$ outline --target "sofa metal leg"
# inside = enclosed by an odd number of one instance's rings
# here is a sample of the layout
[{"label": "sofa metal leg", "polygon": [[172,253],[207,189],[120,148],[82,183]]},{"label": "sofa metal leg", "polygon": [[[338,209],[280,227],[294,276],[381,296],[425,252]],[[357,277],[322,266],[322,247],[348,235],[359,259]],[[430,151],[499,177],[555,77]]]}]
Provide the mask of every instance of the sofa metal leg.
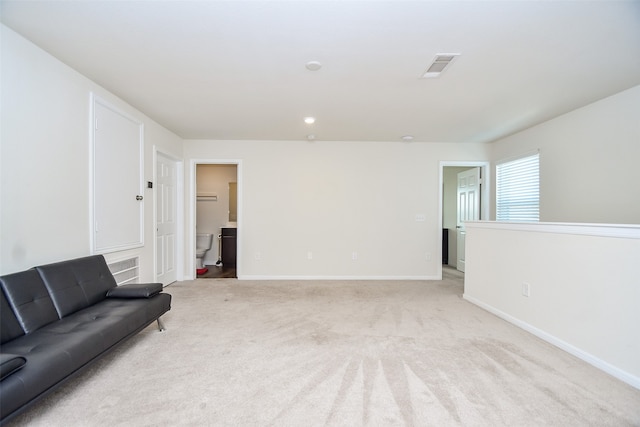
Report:
[{"label": "sofa metal leg", "polygon": [[157,325],[160,332],[164,331],[165,329],[163,322],[162,322],[159,317],[157,320]]}]

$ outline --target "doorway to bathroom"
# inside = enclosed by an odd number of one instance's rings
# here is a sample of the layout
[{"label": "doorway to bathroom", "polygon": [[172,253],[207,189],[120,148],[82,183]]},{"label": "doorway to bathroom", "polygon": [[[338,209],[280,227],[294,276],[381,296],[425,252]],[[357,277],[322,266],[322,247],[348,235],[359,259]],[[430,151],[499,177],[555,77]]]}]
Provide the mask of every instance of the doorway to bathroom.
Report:
[{"label": "doorway to bathroom", "polygon": [[237,243],[238,211],[237,198],[238,164],[208,164],[200,163],[195,165],[195,183],[196,197],[195,206],[196,278],[237,278]]}]

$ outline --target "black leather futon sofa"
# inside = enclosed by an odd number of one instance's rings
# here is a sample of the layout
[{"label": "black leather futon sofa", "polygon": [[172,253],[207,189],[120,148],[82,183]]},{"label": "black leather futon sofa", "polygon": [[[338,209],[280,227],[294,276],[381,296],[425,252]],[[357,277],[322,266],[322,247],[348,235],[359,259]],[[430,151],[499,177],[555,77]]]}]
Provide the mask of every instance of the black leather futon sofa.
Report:
[{"label": "black leather futon sofa", "polygon": [[4,424],[60,385],[124,341],[157,320],[161,330],[160,317],[171,308],[171,295],[162,292],[162,283],[117,285],[102,255],[96,255],[41,266],[0,277],[0,305],[1,333],[0,356],[0,424]]}]

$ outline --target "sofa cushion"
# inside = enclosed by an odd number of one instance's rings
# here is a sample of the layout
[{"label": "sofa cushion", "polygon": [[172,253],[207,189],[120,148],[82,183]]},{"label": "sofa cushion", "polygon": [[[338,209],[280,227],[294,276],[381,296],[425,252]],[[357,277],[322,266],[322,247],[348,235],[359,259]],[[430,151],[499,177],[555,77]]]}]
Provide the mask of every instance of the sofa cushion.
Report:
[{"label": "sofa cushion", "polygon": [[94,356],[102,351],[99,340],[100,336],[89,336],[79,333],[74,333],[67,337],[48,332],[49,328],[62,322],[57,321],[21,338],[12,341],[3,346],[3,351],[25,357],[28,361],[23,367],[7,377],[0,384],[0,415],[4,418],[38,396],[47,391],[84,365],[77,360],[78,356]]},{"label": "sofa cushion", "polygon": [[144,283],[142,284],[132,284],[119,286],[111,289],[107,292],[107,297],[116,298],[149,298],[161,292],[163,288],[161,283]]},{"label": "sofa cushion", "polygon": [[28,270],[0,277],[0,284],[6,296],[7,300],[24,332],[28,334],[50,323],[59,319],[59,318],[49,294],[42,280],[35,269]]},{"label": "sofa cushion", "polygon": [[20,336],[24,335],[24,331],[20,325],[16,317],[5,296],[4,290],[0,289],[0,342],[2,344]]},{"label": "sofa cushion", "polygon": [[161,293],[152,298],[122,299],[106,297],[103,301],[48,325],[32,333],[3,345],[2,350],[8,353],[24,356],[28,361],[24,367],[2,381],[0,389],[0,417],[5,418],[24,405],[28,404],[40,395],[50,390],[63,380],[89,364],[106,351],[139,331],[170,309],[171,295]]},{"label": "sofa cushion", "polygon": [[13,354],[0,353],[0,381],[4,379],[10,375],[23,367],[26,363],[26,359],[21,356]]},{"label": "sofa cushion", "polygon": [[102,255],[97,255],[36,267],[36,269],[42,278],[51,296],[54,305],[61,318],[94,304],[106,298],[106,294],[109,289],[116,287],[116,283]]}]

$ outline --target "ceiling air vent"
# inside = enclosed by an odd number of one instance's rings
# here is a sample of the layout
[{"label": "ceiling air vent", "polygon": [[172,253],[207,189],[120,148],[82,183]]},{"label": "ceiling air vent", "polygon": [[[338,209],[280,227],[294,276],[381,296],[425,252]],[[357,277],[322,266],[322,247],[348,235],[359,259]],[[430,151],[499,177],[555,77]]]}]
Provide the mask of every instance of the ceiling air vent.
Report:
[{"label": "ceiling air vent", "polygon": [[435,56],[433,61],[426,71],[422,76],[422,78],[431,78],[438,77],[447,67],[452,62],[461,54],[457,53],[440,53]]}]

